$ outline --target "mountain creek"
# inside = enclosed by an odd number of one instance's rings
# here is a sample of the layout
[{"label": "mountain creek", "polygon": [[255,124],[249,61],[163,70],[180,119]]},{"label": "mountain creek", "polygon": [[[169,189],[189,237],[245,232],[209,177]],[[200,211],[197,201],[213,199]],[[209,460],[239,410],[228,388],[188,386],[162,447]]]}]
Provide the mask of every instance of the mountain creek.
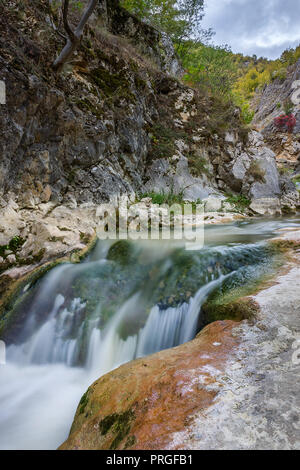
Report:
[{"label": "mountain creek", "polygon": [[273,276],[282,264],[282,256],[269,242],[283,234],[300,229],[300,216],[282,218],[246,220],[227,225],[209,226],[205,227],[205,244],[202,249],[189,251],[178,241],[100,241],[80,264],[63,263],[52,269],[36,282],[25,287],[16,302],[9,322],[4,330],[4,337],[7,341],[6,366],[1,366],[0,381],[0,449],[55,449],[67,438],[78,402],[92,382],[123,364],[189,342],[210,322],[229,319],[250,321],[251,313],[245,306],[232,313],[229,309],[217,309],[218,299],[230,297],[231,304],[236,299],[259,290],[264,282]]},{"label": "mountain creek", "polygon": [[[226,49],[196,41],[194,21],[183,21],[176,8],[192,8],[195,21],[202,19],[204,2],[137,2],[114,0],[79,2],[12,0],[0,4],[0,449],[48,449],[147,450],[168,449],[299,449],[300,237],[300,48],[285,51],[279,61],[234,54]],[[170,228],[169,221],[153,215],[153,208],[171,207],[174,235],[180,211],[187,205],[195,212],[200,205],[204,212],[204,244],[192,247],[179,240],[141,240],[102,240],[99,230],[105,211],[114,222],[115,235],[130,227],[145,234]],[[195,222],[191,213],[183,213],[184,229],[197,226],[203,212]],[[148,19],[135,14],[136,4],[151,5]],[[176,36],[177,27],[189,29],[190,34]],[[151,18],[159,3],[163,8],[161,14]],[[234,96],[239,90],[241,101]]]}]

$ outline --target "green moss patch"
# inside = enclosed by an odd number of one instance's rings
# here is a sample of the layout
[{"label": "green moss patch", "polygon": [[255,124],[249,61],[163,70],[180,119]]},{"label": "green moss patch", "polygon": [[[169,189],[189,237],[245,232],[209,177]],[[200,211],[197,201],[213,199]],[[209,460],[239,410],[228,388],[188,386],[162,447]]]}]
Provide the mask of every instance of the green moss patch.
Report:
[{"label": "green moss patch", "polygon": [[133,259],[134,255],[134,248],[133,244],[125,240],[120,240],[112,245],[109,250],[107,255],[107,259],[118,263],[122,265],[130,265]]},{"label": "green moss patch", "polygon": [[271,247],[270,256],[273,251],[274,257],[271,264],[267,266],[261,271],[261,275],[256,278],[248,278],[243,284],[232,287],[232,280],[225,281],[221,287],[213,292],[202,307],[199,319],[199,329],[210,323],[221,320],[230,320],[238,322],[244,320],[253,320],[259,311],[259,307],[252,296],[256,295],[261,290],[267,286],[275,274],[282,265],[284,261],[283,256],[276,256],[276,252]]},{"label": "green moss patch", "polygon": [[248,198],[241,194],[234,195],[232,194],[228,194],[225,202],[226,202],[235,206],[235,207],[238,212],[243,212],[250,206],[251,202]]},{"label": "green moss patch", "polygon": [[79,414],[85,413],[84,412],[86,407],[88,403],[88,394],[89,390],[87,390],[87,391],[82,397],[79,403]]},{"label": "green moss patch", "polygon": [[125,98],[134,103],[136,100],[134,95],[130,89],[130,83],[128,79],[122,71],[119,73],[112,73],[107,70],[103,68],[98,68],[92,70],[89,75],[92,80],[107,97],[112,97],[112,96]]},{"label": "green moss patch", "polygon": [[20,236],[16,236],[12,238],[7,245],[4,245],[0,246],[0,256],[6,258],[5,251],[8,250],[14,253],[15,254],[20,250],[26,240],[22,239]]},{"label": "green moss patch", "polygon": [[212,299],[205,304],[202,308],[201,317],[201,321],[203,324],[203,326],[216,321],[223,320],[232,320],[238,322],[244,320],[254,319],[259,310],[257,303],[251,298],[242,298],[233,300],[227,299],[216,299]]},{"label": "green moss patch", "polygon": [[114,450],[118,448],[122,441],[128,436],[126,443],[125,446],[127,448],[133,445],[135,441],[135,436],[129,436],[128,435],[131,429],[131,425],[135,417],[135,415],[132,409],[128,409],[128,410],[121,414],[115,413],[107,416],[99,422],[99,427],[100,433],[104,436],[111,432],[112,441],[110,445],[110,450]]}]

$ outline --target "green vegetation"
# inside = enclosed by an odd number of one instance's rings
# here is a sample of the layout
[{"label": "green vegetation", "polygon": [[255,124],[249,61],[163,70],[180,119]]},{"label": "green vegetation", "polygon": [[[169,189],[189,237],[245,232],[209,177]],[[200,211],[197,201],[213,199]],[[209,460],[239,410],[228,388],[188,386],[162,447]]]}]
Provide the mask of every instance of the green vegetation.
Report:
[{"label": "green vegetation", "polygon": [[125,240],[119,240],[111,246],[108,252],[107,256],[107,260],[113,261],[118,263],[122,265],[123,266],[130,265],[130,263],[136,261],[135,259],[134,261],[135,254],[133,246],[129,241]]},{"label": "green vegetation", "polygon": [[258,162],[256,161],[252,161],[250,165],[250,167],[248,171],[248,175],[252,176],[255,180],[256,181],[263,183],[265,182],[265,170],[261,168]]},{"label": "green vegetation", "polygon": [[92,69],[89,75],[93,81],[105,95],[111,99],[115,100],[121,98],[125,98],[134,103],[136,100],[134,94],[131,92],[129,82],[124,73],[113,74],[103,68]]},{"label": "green vegetation", "polygon": [[175,146],[174,142],[178,137],[178,133],[170,127],[166,127],[160,124],[154,124],[151,129],[152,137],[152,146],[151,157],[152,159],[161,158],[169,158],[173,156],[175,152]]},{"label": "green vegetation", "polygon": [[[289,49],[282,54],[279,60],[269,60],[265,58],[250,57],[239,54],[233,54],[228,46],[217,46],[193,43],[193,41],[188,41],[189,45],[189,55],[184,57],[183,62],[185,68],[187,72],[185,79],[189,84],[204,88],[214,95],[218,95],[240,107],[243,120],[246,124],[250,124],[254,116],[254,112],[250,105],[255,93],[263,88],[263,86],[274,80],[285,80],[287,76],[288,67],[296,62],[300,57],[300,45],[295,49]],[[283,108],[287,115],[292,111],[293,107],[291,101],[284,103],[277,103],[277,109]]]},{"label": "green vegetation", "polygon": [[188,155],[189,166],[192,174],[197,177],[205,174],[205,175],[209,176],[209,170],[207,166],[208,164],[207,158],[199,156],[192,153]]},{"label": "green vegetation", "polygon": [[[106,416],[99,424],[99,428],[101,435],[107,435],[109,431],[112,433],[114,438],[110,446],[110,450],[117,449],[119,445],[125,438],[129,433],[131,428],[131,424],[135,416],[133,411],[130,409],[121,414],[116,413]],[[135,437],[132,435],[130,440],[128,436],[126,443],[127,448],[135,442]]]},{"label": "green vegetation", "polygon": [[[289,66],[295,64],[300,57],[300,45],[294,49],[290,48],[283,52],[280,58],[276,60],[269,60],[265,58],[249,57],[242,56],[241,54],[235,54],[234,59],[239,71],[239,77],[235,83],[233,90],[233,93],[235,101],[241,108],[246,121],[250,119],[250,117],[247,113],[248,111],[252,112],[251,107],[251,101],[254,96],[255,92],[260,90],[267,84],[275,80],[280,80],[282,81],[286,79]],[[284,107],[284,111],[288,114],[292,111],[293,106],[291,102],[287,103],[277,103],[277,109]]]},{"label": "green vegetation", "polygon": [[25,241],[19,236],[14,236],[7,245],[4,245],[0,246],[0,255],[1,257],[5,257],[5,251],[7,250],[12,252],[15,254],[21,248]]},{"label": "green vegetation", "polygon": [[[183,80],[188,84],[200,90],[203,95],[221,100],[220,112],[224,103],[231,103],[231,113],[237,105],[241,110],[241,117],[244,124],[249,125],[254,117],[254,111],[252,107],[252,100],[256,92],[260,90],[268,83],[274,80],[284,80],[287,76],[289,66],[295,64],[300,57],[300,46],[285,50],[278,60],[269,60],[262,57],[233,54],[227,45],[219,46],[213,45],[210,41],[214,33],[211,29],[207,30],[203,29],[202,24],[205,4],[204,0],[136,0],[120,0],[120,5],[146,23],[169,35],[182,62],[185,72]],[[92,70],[91,74],[94,82],[104,93],[107,99],[113,102],[125,98],[134,103],[136,98],[128,86],[128,80],[121,75],[113,75],[106,71]],[[76,24],[86,3],[80,0],[70,0],[69,16],[70,22]],[[54,0],[49,3],[50,14],[56,26],[62,25],[61,10],[62,0]],[[85,51],[87,57],[94,59],[98,52],[93,50],[93,40],[91,32],[90,37],[81,40],[81,46]],[[172,150],[172,145],[168,145],[167,139],[158,140],[156,153],[169,155]],[[79,107],[84,110],[90,109],[100,118],[101,112],[93,104],[82,98],[79,103]],[[62,53],[54,65],[59,70],[60,65],[66,60]],[[110,9],[118,9],[118,1],[108,2]],[[277,103],[278,110],[283,109],[284,103]],[[141,78],[140,85],[145,87],[145,82]]]},{"label": "green vegetation", "polygon": [[175,2],[172,0],[121,0],[121,5],[142,20],[151,24],[158,29],[167,33],[177,46],[182,53],[186,52],[185,41],[192,36],[196,42],[205,38],[209,38],[212,34],[211,30],[203,30],[201,27],[201,21],[203,16],[204,0],[179,0]]},{"label": "green vegetation", "polygon": [[254,295],[270,282],[274,275],[282,264],[284,259],[278,251],[272,247],[268,248],[264,256],[265,261],[260,266],[259,264],[245,276],[241,284],[238,273],[236,281],[232,282],[232,279],[225,281],[223,285],[211,294],[203,306],[201,312],[201,328],[214,321],[225,320],[231,320],[235,321],[250,320],[254,319],[259,311],[259,307],[254,299],[250,296]]},{"label": "green vegetation", "polygon": [[216,321],[225,320],[241,321],[247,319],[253,319],[259,310],[258,306],[252,298],[239,298],[231,292],[225,296],[216,297],[205,303],[202,308],[202,320],[205,325]]},{"label": "green vegetation", "polygon": [[294,106],[290,98],[288,99],[286,99],[283,104],[283,109],[285,114],[288,115],[292,113],[293,111]]},{"label": "green vegetation", "polygon": [[170,206],[174,204],[182,204],[184,203],[183,196],[183,191],[178,194],[174,193],[173,189],[172,188],[170,192],[160,191],[162,192],[156,192],[152,191],[139,195],[140,199],[147,198],[151,198],[153,204],[157,204],[159,205],[166,204]]},{"label": "green vegetation", "polygon": [[79,414],[85,413],[84,412],[86,407],[88,403],[88,397],[87,399],[88,394],[88,390],[82,397],[79,403]]},{"label": "green vegetation", "polygon": [[232,85],[237,77],[237,68],[234,62],[231,50],[226,46],[222,47],[218,46],[206,46],[202,44],[194,44],[190,41],[189,55],[185,56],[183,61],[183,65],[187,72],[184,78],[186,82],[206,90],[212,94],[220,96],[226,99],[231,98]]},{"label": "green vegetation", "polygon": [[239,194],[238,195],[228,194],[225,202],[227,202],[235,206],[238,211],[241,212],[245,211],[249,206],[250,206],[251,202],[248,198],[243,195]]},{"label": "green vegetation", "polygon": [[280,175],[291,175],[293,173],[293,169],[285,167],[280,167],[279,170]]},{"label": "green vegetation", "polygon": [[[300,184],[300,176],[298,176],[292,179],[295,184]],[[297,185],[298,192],[300,192],[300,189]]]}]

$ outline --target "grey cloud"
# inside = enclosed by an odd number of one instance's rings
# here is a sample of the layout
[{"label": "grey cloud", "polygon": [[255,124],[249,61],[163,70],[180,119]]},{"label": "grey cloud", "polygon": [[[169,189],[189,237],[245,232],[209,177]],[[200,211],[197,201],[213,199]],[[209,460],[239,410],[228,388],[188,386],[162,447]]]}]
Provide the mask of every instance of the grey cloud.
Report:
[{"label": "grey cloud", "polygon": [[234,52],[241,52],[245,54],[263,56],[271,58],[277,58],[288,47],[296,47],[300,42],[300,0],[206,0],[206,14],[202,24],[204,28],[212,27],[216,32],[213,42],[217,44],[229,44]]}]

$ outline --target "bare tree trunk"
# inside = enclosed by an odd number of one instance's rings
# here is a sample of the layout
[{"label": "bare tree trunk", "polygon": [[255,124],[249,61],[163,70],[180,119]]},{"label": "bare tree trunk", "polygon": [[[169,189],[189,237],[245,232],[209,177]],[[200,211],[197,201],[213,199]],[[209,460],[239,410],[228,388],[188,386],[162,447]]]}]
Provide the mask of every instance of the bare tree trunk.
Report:
[{"label": "bare tree trunk", "polygon": [[93,12],[97,5],[99,0],[90,0],[74,32],[72,30],[69,24],[68,19],[69,0],[64,0],[63,7],[63,17],[64,27],[68,35],[67,43],[63,49],[58,57],[53,64],[54,70],[59,70],[63,65],[69,58],[73,53],[77,47],[79,43],[85,26],[89,18]]}]

